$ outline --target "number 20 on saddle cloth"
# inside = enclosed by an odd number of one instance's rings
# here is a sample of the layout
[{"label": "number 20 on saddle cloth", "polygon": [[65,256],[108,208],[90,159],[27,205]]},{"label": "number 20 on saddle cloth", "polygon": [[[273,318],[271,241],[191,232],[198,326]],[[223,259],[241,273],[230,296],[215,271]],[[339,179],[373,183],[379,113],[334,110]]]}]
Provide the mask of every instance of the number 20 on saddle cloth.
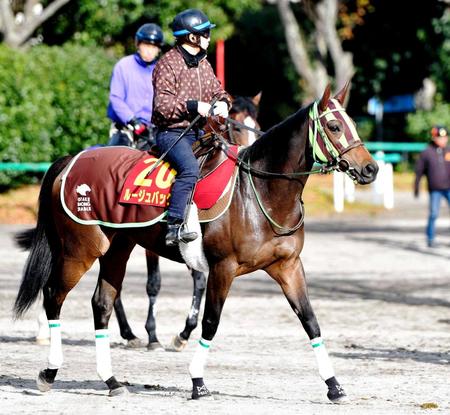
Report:
[{"label": "number 20 on saddle cloth", "polygon": [[[67,214],[76,222],[89,225],[96,224],[112,227],[131,227],[148,226],[157,222],[164,218],[166,209],[170,201],[170,189],[177,172],[166,162],[162,162],[149,174],[158,158],[153,154],[128,147],[115,146],[92,149],[81,152],[72,159],[62,177],[61,202]],[[198,208],[201,222],[213,220],[222,214],[229,205],[237,174],[236,159],[232,156],[238,153],[238,146],[231,146],[228,153],[218,150],[214,151],[202,170],[194,195],[194,201]]]}]

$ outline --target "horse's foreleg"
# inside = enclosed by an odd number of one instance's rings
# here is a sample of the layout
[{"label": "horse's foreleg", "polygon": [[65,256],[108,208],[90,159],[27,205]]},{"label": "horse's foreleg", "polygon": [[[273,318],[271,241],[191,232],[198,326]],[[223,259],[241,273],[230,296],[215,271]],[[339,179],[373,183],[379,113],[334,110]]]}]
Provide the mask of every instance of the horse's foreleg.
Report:
[{"label": "horse's foreleg", "polygon": [[204,383],[203,377],[204,373],[204,369],[212,340],[216,333],[219,324],[220,318],[224,303],[229,291],[233,277],[225,273],[227,268],[223,267],[220,271],[216,265],[215,269],[210,272],[207,285],[206,294],[205,306],[202,324],[202,336],[197,345],[193,358],[189,367],[189,370],[193,385],[192,399],[197,399],[211,395]]},{"label": "horse's foreleg", "polygon": [[147,349],[156,351],[159,350],[164,350],[157,337],[156,332],[156,302],[161,286],[161,277],[159,265],[159,256],[147,250],[146,252],[147,274],[147,281],[146,288],[149,299],[149,307],[145,327],[148,334],[148,342]]},{"label": "horse's foreleg", "polygon": [[108,252],[100,259],[100,271],[97,286],[91,301],[94,317],[96,352],[97,372],[99,376],[107,385],[109,389],[109,395],[112,396],[127,393],[126,387],[117,381],[113,374],[112,369],[110,351],[110,343],[108,325],[113,308],[115,299],[117,295],[120,291],[125,273],[126,264],[130,254],[135,245],[135,243],[117,234]]},{"label": "horse's foreleg", "polygon": [[193,295],[191,307],[187,318],[185,323],[185,327],[179,335],[175,336],[172,342],[172,348],[176,351],[182,351],[185,347],[192,332],[197,326],[198,322],[198,316],[203,294],[205,290],[206,286],[206,277],[201,271],[191,270],[191,274],[193,279]]},{"label": "horse's foreleg", "polygon": [[308,297],[307,289],[303,267],[299,257],[285,261],[280,261],[274,264],[266,270],[280,285],[290,305],[298,317],[310,340],[317,362],[320,376],[324,380],[328,387],[328,398],[333,402],[337,403],[346,399],[346,394],[336,379],[334,371],[322,338],[320,328]]}]

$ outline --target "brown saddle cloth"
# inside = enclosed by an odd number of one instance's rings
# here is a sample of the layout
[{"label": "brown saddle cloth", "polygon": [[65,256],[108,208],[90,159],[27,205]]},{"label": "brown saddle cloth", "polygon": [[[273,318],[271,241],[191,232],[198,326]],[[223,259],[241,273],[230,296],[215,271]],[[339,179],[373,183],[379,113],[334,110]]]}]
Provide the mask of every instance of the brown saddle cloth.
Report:
[{"label": "brown saddle cloth", "polygon": [[[62,179],[61,194],[61,202],[67,214],[78,223],[87,224],[97,224],[112,227],[133,227],[148,226],[163,219],[165,215],[165,207],[150,206],[137,203],[121,203],[119,200],[129,173],[136,165],[152,155],[146,152],[126,147],[103,147],[82,152],[73,158],[64,172]],[[199,156],[206,157],[201,173],[200,184],[204,179],[203,192],[214,185],[212,179],[216,173],[224,187],[216,197],[217,202],[207,209],[199,209],[200,220],[207,221],[213,220],[222,214],[229,206],[237,175],[236,159],[217,148],[211,147],[211,143],[199,143],[194,144],[194,149]],[[224,166],[226,166],[228,176],[224,182]],[[202,188],[199,183],[196,188]]]}]

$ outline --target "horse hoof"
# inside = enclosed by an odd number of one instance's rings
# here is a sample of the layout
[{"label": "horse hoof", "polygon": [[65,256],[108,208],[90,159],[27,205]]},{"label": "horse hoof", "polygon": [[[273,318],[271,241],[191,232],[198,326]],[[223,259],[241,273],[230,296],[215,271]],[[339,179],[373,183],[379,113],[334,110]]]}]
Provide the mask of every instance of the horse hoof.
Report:
[{"label": "horse hoof", "polygon": [[125,386],[121,386],[114,389],[110,389],[109,394],[110,397],[113,397],[122,395],[129,395],[129,391],[128,390]]},{"label": "horse hoof", "polygon": [[191,398],[194,400],[202,399],[203,400],[212,400],[213,398],[210,392],[204,383],[203,378],[194,378],[193,380],[192,378],[193,384],[193,388]]},{"label": "horse hoof", "polygon": [[36,344],[41,345],[49,345],[50,343],[50,338],[48,337],[36,337],[35,342],[36,340]]},{"label": "horse hoof", "polygon": [[178,335],[177,335],[173,337],[170,347],[170,351],[180,352],[187,346],[188,340],[184,339]]},{"label": "horse hoof", "polygon": [[135,339],[128,340],[126,345],[125,347],[130,349],[134,349],[143,347],[144,345],[142,341],[138,338],[133,338]]},{"label": "horse hoof", "polygon": [[158,342],[154,342],[148,343],[147,348],[148,351],[153,351],[158,352],[165,351],[164,347],[157,341]]},{"label": "horse hoof", "polygon": [[349,401],[349,399],[342,387],[340,385],[336,385],[335,387],[329,389],[327,395],[328,398],[332,403],[337,404],[345,403]]},{"label": "horse hoof", "polygon": [[52,389],[53,383],[48,382],[45,378],[45,371],[43,370],[41,371],[40,371],[37,379],[36,380],[36,384],[39,391],[43,392],[47,392]]}]

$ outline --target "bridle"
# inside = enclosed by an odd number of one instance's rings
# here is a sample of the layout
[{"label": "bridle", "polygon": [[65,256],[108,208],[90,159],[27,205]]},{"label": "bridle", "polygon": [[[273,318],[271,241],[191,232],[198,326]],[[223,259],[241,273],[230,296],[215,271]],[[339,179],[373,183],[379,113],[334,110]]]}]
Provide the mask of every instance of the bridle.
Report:
[{"label": "bridle", "polygon": [[[243,169],[247,173],[249,181],[259,206],[265,217],[270,222],[275,233],[280,236],[287,236],[292,234],[304,224],[304,209],[303,202],[299,196],[300,219],[294,227],[286,227],[279,224],[272,218],[265,208],[254,183],[252,175],[256,175],[271,178],[295,179],[299,177],[320,173],[325,174],[334,171],[340,171],[349,175],[352,180],[356,179],[353,168],[342,156],[350,150],[364,145],[344,108],[334,99],[330,99],[333,108],[328,108],[319,114],[319,102],[315,101],[312,105],[309,112],[309,122],[308,137],[313,156],[315,162],[321,164],[321,168],[304,172],[278,173],[261,170],[251,166],[250,153],[246,152],[247,160],[231,150],[229,145],[223,137],[223,132],[219,133],[212,129],[217,138],[221,141],[223,150],[228,156],[237,160],[239,168]],[[338,120],[335,113],[341,114],[341,120],[350,132],[349,137],[343,134],[335,145],[329,138],[321,121],[324,117],[327,121]],[[228,117],[227,122],[256,133],[260,135],[264,134],[261,130],[254,129]]]},{"label": "bridle", "polygon": [[[335,99],[331,99],[328,104],[333,106],[319,114],[318,105],[317,101],[314,102],[309,112],[309,127],[308,136],[314,160],[316,163],[329,165],[332,170],[340,171],[348,174],[351,179],[355,180],[354,170],[342,156],[349,151],[353,149],[364,145],[360,139],[356,130],[350,118],[343,107]],[[320,119],[324,118],[328,121],[333,120],[339,120],[334,113],[339,113],[345,126],[347,127],[349,134],[345,134],[345,127],[344,132],[335,144],[329,138]]]}]

